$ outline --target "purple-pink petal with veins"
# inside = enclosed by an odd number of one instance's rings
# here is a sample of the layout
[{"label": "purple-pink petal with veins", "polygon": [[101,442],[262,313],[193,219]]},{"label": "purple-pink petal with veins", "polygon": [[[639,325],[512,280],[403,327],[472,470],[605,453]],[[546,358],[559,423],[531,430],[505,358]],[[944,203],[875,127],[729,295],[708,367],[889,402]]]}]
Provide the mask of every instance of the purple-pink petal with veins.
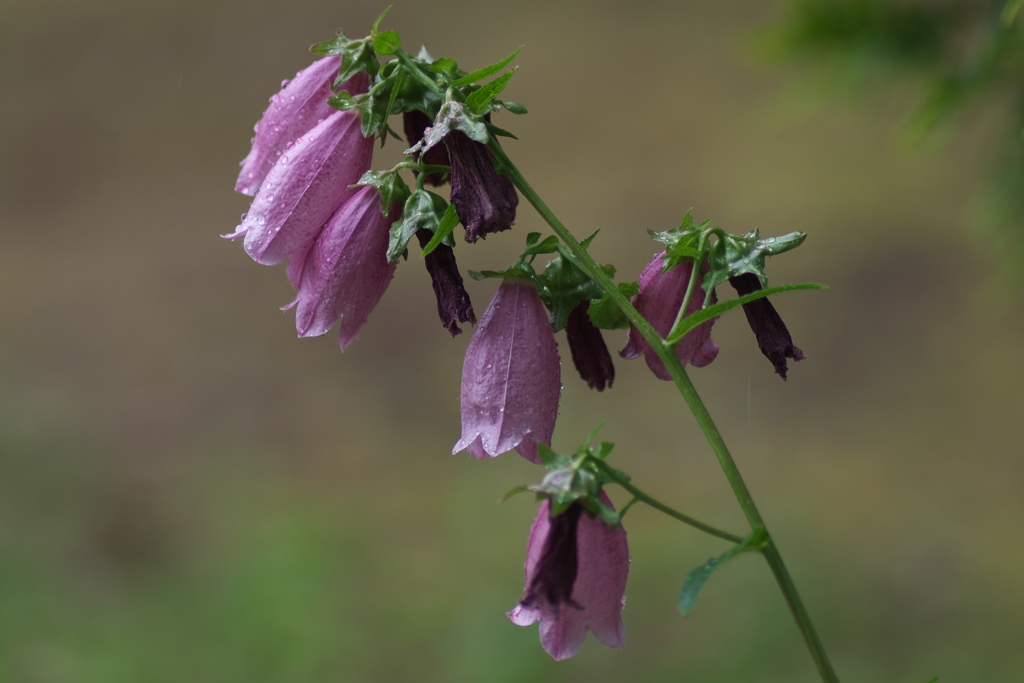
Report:
[{"label": "purple-pink petal with veins", "polygon": [[364,186],[331,217],[317,237],[306,257],[297,294],[296,327],[300,337],[317,336],[326,333],[341,319],[339,342],[342,350],[355,340],[361,327],[382,297],[394,274],[397,262],[388,263],[386,255],[391,222],[397,216],[382,216],[379,207],[379,194],[374,187]]},{"label": "purple-pink petal with veins", "polygon": [[335,112],[315,127],[277,160],[254,199],[240,230],[245,232],[245,249],[254,260],[265,265],[273,265],[305,249],[336,210],[356,192],[348,186],[357,182],[370,165],[373,139],[362,137],[359,114],[355,112]]},{"label": "purple-pink petal with veins", "polygon": [[[665,251],[654,256],[639,278],[639,293],[633,297],[633,305],[663,338],[669,333],[683,300],[693,266],[693,261],[686,261],[666,273],[663,272]],[[683,365],[706,366],[714,360],[720,348],[710,339],[714,318],[691,330],[676,346],[676,353]],[[620,352],[621,357],[631,359],[644,355],[648,366],[659,380],[672,380],[661,360],[647,341],[632,325],[628,333],[627,344]],[[702,279],[699,274],[687,308],[687,314],[700,310],[704,305],[705,294],[701,286]]]},{"label": "purple-pink petal with veins", "polygon": [[[287,151],[293,144],[321,121],[337,111],[326,102],[333,94],[331,87],[341,65],[341,57],[329,56],[318,60],[306,68],[298,72],[292,80],[284,82],[282,89],[271,98],[269,106],[255,127],[255,134],[250,152],[241,163],[241,169],[235,188],[237,192],[248,195],[254,195],[279,157]],[[340,86],[340,90],[346,90],[353,94],[365,93],[368,87],[368,76],[364,73],[360,73]]]},{"label": "purple-pink petal with veins", "polygon": [[[582,514],[579,518],[577,529],[577,572],[570,603],[551,605],[538,601],[527,607],[521,603],[507,614],[514,623],[523,627],[541,620],[540,635],[542,646],[556,661],[570,657],[579,650],[589,630],[607,647],[624,648],[624,629],[621,616],[628,573],[629,557],[625,530],[620,527],[610,527],[598,518]],[[526,564],[526,592],[533,583],[544,552],[545,543],[551,530],[550,501],[544,501],[529,536]],[[602,492],[601,500],[611,508],[611,501]]]},{"label": "purple-pink petal with veins", "polygon": [[477,325],[467,349],[463,369],[461,398],[462,414],[462,437],[453,449],[453,454],[466,449],[477,458],[493,457],[513,449],[531,462],[539,462],[538,443],[550,444],[557,415],[560,389],[560,369],[557,347],[544,306],[534,285],[527,279],[510,277],[503,282]]}]

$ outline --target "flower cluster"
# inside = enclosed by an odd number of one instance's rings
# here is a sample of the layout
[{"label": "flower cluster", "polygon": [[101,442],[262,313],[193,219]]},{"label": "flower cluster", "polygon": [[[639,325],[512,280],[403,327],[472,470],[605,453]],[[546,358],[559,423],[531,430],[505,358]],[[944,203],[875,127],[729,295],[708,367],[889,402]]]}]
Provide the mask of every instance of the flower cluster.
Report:
[{"label": "flower cluster", "polygon": [[[395,250],[394,232],[401,235],[409,224],[423,247],[430,243],[438,224],[420,227],[423,217],[412,201],[401,207],[409,191],[401,181],[385,190],[378,174],[370,173],[373,150],[373,130],[366,131],[364,110],[354,107],[335,108],[328,101],[363,96],[381,79],[360,70],[336,85],[344,60],[337,54],[321,58],[284,83],[257,124],[250,153],[243,160],[235,190],[254,198],[239,227],[225,238],[244,238],[245,251],[258,263],[270,266],[288,260],[287,278],[296,291],[295,300],[284,308],[296,308],[296,329],[300,337],[323,335],[341,320],[339,343],[343,349],[353,342],[393,276],[398,255],[405,252],[405,241]],[[459,220],[466,226],[466,240],[473,242],[489,233],[509,229],[514,221],[518,195],[508,178],[494,171],[492,154],[486,146],[453,129],[424,154],[424,163],[450,169],[451,201]],[[440,242],[423,259],[434,287],[440,320],[453,336],[462,332],[458,324],[477,321],[450,243]],[[425,112],[414,110],[404,113],[405,130],[411,145],[418,143],[434,122]],[[434,171],[422,179],[437,186],[449,179],[445,171]],[[434,198],[446,205],[442,198],[419,189],[429,205]]]},{"label": "flower cluster", "polygon": [[[522,259],[508,271],[473,276],[503,278],[479,325],[455,258],[451,231],[461,222],[467,243],[512,228],[519,200],[506,155],[493,136],[507,133],[491,125],[490,113],[501,108],[524,114],[522,106],[496,99],[512,71],[484,85],[475,82],[504,68],[515,57],[466,75],[452,61],[406,55],[381,68],[376,58],[401,51],[395,32],[375,32],[367,39],[352,41],[343,37],[313,47],[323,57],[282,85],[255,128],[251,151],[242,162],[235,190],[254,199],[230,239],[244,238],[245,252],[260,265],[288,263],[285,275],[297,294],[291,304],[299,337],[323,335],[339,323],[340,348],[349,347],[383,296],[414,235],[422,249],[442,324],[453,336],[462,332],[459,323],[476,325],[465,354],[461,392],[462,433],[452,452],[467,451],[476,458],[490,458],[514,450],[531,462],[548,466],[550,477],[573,482],[593,450],[580,450],[581,460],[560,471],[568,459],[549,452],[559,407],[562,375],[555,333],[564,328],[573,362],[584,382],[599,391],[611,386],[616,372],[600,329],[630,328],[622,358],[644,357],[653,374],[666,381],[672,377],[650,342],[624,320],[603,319],[600,308],[607,301],[595,269],[615,273],[611,266],[582,265],[579,251],[571,253],[555,238],[530,233]],[[623,647],[622,611],[629,559],[625,532],[602,486],[610,481],[590,472],[581,489],[535,489],[544,499],[527,543],[525,596],[508,615],[518,626],[541,622],[540,637],[545,650],[558,660],[575,655],[589,631],[608,647]],[[633,286],[633,306],[663,338],[669,338],[680,319],[715,305],[715,286],[728,280],[741,296],[761,290],[761,279],[746,268],[799,243],[804,236],[761,240],[755,231],[743,237],[721,235],[710,251],[703,251],[712,228],[701,234],[688,215],[679,230],[661,234],[668,248],[653,258]],[[804,359],[774,307],[763,297],[743,304],[761,349],[785,380],[788,360]],[[717,310],[706,311],[673,347],[681,365],[706,366],[716,358],[719,348],[710,338]],[[371,171],[374,136],[394,135],[386,119],[400,113],[408,145],[406,159],[388,171]],[[538,254],[559,254],[539,275],[531,265]],[[413,191],[398,177],[400,170],[410,170],[417,180]],[[449,201],[424,187],[451,185]]]}]

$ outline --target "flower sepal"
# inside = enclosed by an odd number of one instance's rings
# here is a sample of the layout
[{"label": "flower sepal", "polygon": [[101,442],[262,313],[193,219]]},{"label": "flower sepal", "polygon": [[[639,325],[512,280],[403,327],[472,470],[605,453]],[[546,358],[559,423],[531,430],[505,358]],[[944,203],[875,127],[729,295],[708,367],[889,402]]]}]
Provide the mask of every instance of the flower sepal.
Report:
[{"label": "flower sepal", "polygon": [[418,230],[427,230],[433,233],[437,232],[444,222],[445,216],[449,208],[448,202],[438,194],[422,189],[418,189],[410,193],[405,202],[401,218],[393,223],[390,232],[390,237],[387,257],[389,261],[394,261],[407,252],[408,243]]},{"label": "flower sepal", "polygon": [[540,483],[528,485],[509,492],[508,497],[522,491],[528,491],[536,494],[538,500],[550,500],[552,514],[558,515],[577,502],[591,515],[599,518],[607,524],[615,526],[620,523],[619,513],[603,502],[602,490],[607,484],[630,480],[627,474],[610,468],[606,465],[600,466],[593,460],[604,460],[615,446],[610,442],[602,442],[596,449],[587,441],[571,456],[558,454],[544,444],[539,445],[538,452],[541,462],[548,470]]},{"label": "flower sepal", "polygon": [[369,170],[357,181],[356,186],[363,186],[367,185],[376,188],[380,196],[380,208],[382,215],[390,215],[393,204],[405,202],[411,193],[409,187],[395,168],[383,171]]}]

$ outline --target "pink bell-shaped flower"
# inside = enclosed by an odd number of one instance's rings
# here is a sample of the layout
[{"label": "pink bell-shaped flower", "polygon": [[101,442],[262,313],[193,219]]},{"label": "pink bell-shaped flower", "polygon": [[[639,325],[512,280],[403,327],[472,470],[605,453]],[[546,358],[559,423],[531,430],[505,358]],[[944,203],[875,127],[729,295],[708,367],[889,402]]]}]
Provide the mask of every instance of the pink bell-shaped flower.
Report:
[{"label": "pink bell-shaped flower", "polygon": [[244,235],[246,252],[257,262],[266,265],[276,264],[293,255],[305,252],[319,231],[340,206],[356,192],[348,186],[355,184],[369,168],[372,156],[372,138],[362,137],[359,113],[335,111],[305,135],[297,140],[293,146],[280,156],[268,174],[237,231],[225,237],[234,238]]},{"label": "pink bell-shaped flower", "polygon": [[[546,500],[542,505],[530,532],[526,563],[526,587],[524,599],[508,615],[515,624],[526,627],[540,620],[540,640],[545,650],[558,661],[572,656],[579,650],[589,630],[604,645],[621,649],[624,645],[624,629],[621,617],[629,562],[626,532],[620,527],[611,527],[597,517],[590,517],[578,501],[559,515],[552,517],[550,500]],[[611,501],[602,492],[601,500],[611,508]]]},{"label": "pink bell-shaped flower", "polygon": [[[637,310],[654,328],[663,337],[669,333],[682,303],[693,268],[693,261],[685,261],[667,273],[663,272],[665,252],[660,252],[648,265],[639,278],[639,293],[633,297],[632,303]],[[710,338],[714,319],[702,324],[684,336],[674,349],[683,366],[690,364],[696,367],[703,367],[712,362],[718,354],[719,348]],[[620,352],[620,356],[627,359],[637,358],[642,354],[653,373],[661,380],[672,380],[661,360],[647,341],[632,325],[628,333],[627,344]],[[687,308],[687,314],[700,310],[704,305],[705,294],[701,286],[702,277],[698,274],[696,283]]]},{"label": "pink bell-shaped flower", "polygon": [[296,327],[300,337],[317,336],[326,333],[340,320],[339,344],[343,350],[356,339],[361,327],[382,297],[393,276],[397,263],[389,263],[386,256],[391,222],[396,216],[382,216],[380,209],[380,197],[375,187],[363,186],[330,217],[306,254],[299,281],[296,301]]},{"label": "pink bell-shaped flower", "polygon": [[[237,192],[251,196],[255,194],[278,158],[288,150],[292,145],[320,122],[337,111],[326,102],[333,94],[331,87],[341,65],[341,56],[329,56],[318,60],[298,73],[292,80],[283,82],[281,91],[273,96],[261,120],[256,124],[250,152],[241,163],[241,170],[235,188]],[[353,94],[366,93],[369,79],[365,73],[360,73],[339,87]]]},{"label": "pink bell-shaped flower", "polygon": [[560,368],[557,346],[546,311],[535,286],[528,278],[508,277],[503,282],[477,325],[467,349],[463,369],[461,397],[462,437],[453,449],[453,454],[466,449],[476,458],[493,457],[513,449],[532,462],[539,463],[538,443],[550,444],[557,415],[560,390]]}]

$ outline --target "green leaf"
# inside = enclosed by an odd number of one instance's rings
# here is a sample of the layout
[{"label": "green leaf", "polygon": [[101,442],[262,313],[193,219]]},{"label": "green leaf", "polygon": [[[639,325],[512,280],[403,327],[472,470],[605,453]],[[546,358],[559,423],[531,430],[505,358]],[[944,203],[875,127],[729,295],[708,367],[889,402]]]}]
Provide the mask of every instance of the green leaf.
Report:
[{"label": "green leaf", "polygon": [[400,219],[392,224],[387,255],[388,261],[394,261],[406,251],[408,243],[418,229],[426,229],[436,231],[447,208],[447,203],[441,196],[426,190],[415,190],[405,202],[403,213]]},{"label": "green leaf", "polygon": [[[593,324],[597,327],[603,329],[628,329],[630,325],[629,321],[611,298],[605,295],[592,302],[587,310]],[[627,299],[639,293],[638,282],[624,282],[617,285],[619,290]]]},{"label": "green leaf", "polygon": [[348,38],[340,31],[338,31],[338,37],[334,39],[314,44],[309,49],[311,53],[321,56],[330,56],[343,54],[348,50],[350,45],[356,42],[363,42],[361,41],[354,41]]},{"label": "green leaf", "polygon": [[730,559],[743,552],[750,550],[757,550],[763,547],[766,540],[766,535],[763,528],[756,530],[743,541],[716,558],[711,559],[688,574],[680,594],[678,602],[680,612],[685,616],[691,613],[700,592],[708,580],[719,567]]},{"label": "green leaf", "polygon": [[460,87],[472,84],[489,76],[499,71],[509,64],[519,53],[523,48],[522,44],[514,53],[499,62],[472,72],[466,76],[456,80],[451,84],[456,87]]},{"label": "green leaf", "polygon": [[460,71],[455,60],[446,57],[425,63],[425,67],[435,72],[446,76],[450,79],[455,78]]},{"label": "green leaf", "polygon": [[757,299],[783,292],[799,290],[826,290],[830,288],[824,285],[809,283],[785,285],[762,289],[755,292],[707,307],[695,312],[684,318],[676,329],[672,331],[666,339],[666,344],[673,345],[679,342],[687,333],[703,323],[714,318],[731,309]]},{"label": "green leaf", "polygon": [[406,72],[403,70],[398,72],[394,83],[392,87],[387,109],[385,115],[386,120],[393,112],[396,99],[406,78]]},{"label": "green leaf", "polygon": [[553,235],[549,236],[542,241],[540,239],[541,233],[535,232],[527,234],[527,245],[521,256],[522,258],[544,254],[557,253],[559,241],[557,237]]},{"label": "green leaf", "polygon": [[511,113],[515,114],[520,115],[528,113],[527,108],[515,102],[509,101],[498,101],[500,104],[502,106]]},{"label": "green leaf", "polygon": [[442,141],[447,134],[454,130],[459,130],[472,139],[485,144],[489,141],[489,133],[482,117],[478,116],[467,110],[464,104],[453,100],[446,100],[440,109],[433,125],[425,130],[423,138],[416,144],[405,150],[404,154],[423,153]]},{"label": "green leaf", "polygon": [[337,77],[335,84],[340,85],[362,71],[367,72],[372,80],[378,74],[380,65],[373,47],[369,41],[360,41],[359,45],[343,54],[342,66]]},{"label": "green leaf", "polygon": [[385,217],[390,214],[392,206],[397,203],[404,203],[411,193],[408,186],[399,174],[393,171],[367,171],[356,185],[370,185],[377,188],[380,195],[380,210]]},{"label": "green leaf", "polygon": [[714,288],[731,277],[745,273],[753,273],[764,285],[767,281],[764,271],[766,257],[783,253],[801,245],[806,237],[806,233],[794,232],[782,236],[761,239],[756,229],[742,236],[727,234],[721,234],[710,250],[708,260],[709,270],[704,274],[702,287],[709,295]]},{"label": "green leaf", "polygon": [[393,5],[389,5],[389,6],[382,11],[382,12],[374,22],[371,29],[371,35],[376,35],[381,22],[387,15],[392,9]]},{"label": "green leaf", "polygon": [[529,487],[523,486],[519,486],[514,488],[509,491],[501,498],[501,502],[506,502],[513,497],[522,493],[525,493],[530,491]]},{"label": "green leaf", "polygon": [[665,273],[676,267],[685,260],[695,260],[701,258],[702,254],[700,248],[701,241],[706,231],[715,229],[709,228],[710,220],[705,220],[697,226],[692,220],[692,208],[685,214],[679,227],[673,230],[662,232],[648,231],[649,235],[654,239],[666,244],[663,269]]},{"label": "green leaf", "polygon": [[435,250],[442,242],[446,238],[450,235],[459,222],[456,210],[454,204],[449,204],[442,217],[439,225],[432,238],[422,250],[421,257],[425,257]]},{"label": "green leaf", "polygon": [[[575,259],[568,253],[562,253],[559,248],[559,256],[547,264],[542,274],[537,279],[541,298],[551,314],[552,329],[557,332],[565,327],[569,315],[581,302],[601,298],[603,290],[575,263]],[[560,247],[556,240],[554,244],[556,248]]]},{"label": "green leaf", "polygon": [[389,30],[383,32],[374,34],[373,39],[374,50],[379,54],[384,55],[396,55],[401,48],[402,43],[399,34],[393,30]]},{"label": "green leaf", "polygon": [[481,115],[487,113],[490,109],[491,104],[498,94],[504,90],[511,78],[515,75],[516,71],[513,69],[481,87],[467,97],[466,102],[467,106],[476,113]]},{"label": "green leaf", "polygon": [[559,464],[558,459],[560,456],[553,451],[545,443],[538,443],[538,453],[542,464],[549,468]]}]

